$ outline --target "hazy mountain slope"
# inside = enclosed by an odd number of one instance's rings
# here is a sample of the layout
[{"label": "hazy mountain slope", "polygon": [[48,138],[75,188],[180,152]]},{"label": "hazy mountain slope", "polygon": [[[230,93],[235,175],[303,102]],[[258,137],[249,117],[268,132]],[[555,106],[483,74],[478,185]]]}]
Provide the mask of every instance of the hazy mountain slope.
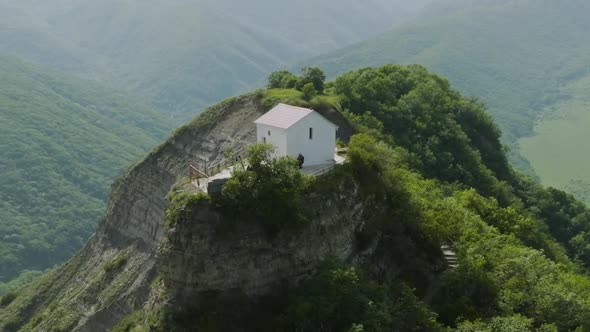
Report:
[{"label": "hazy mountain slope", "polygon": [[590,61],[590,22],[586,19],[590,11],[590,3],[580,0],[561,2],[546,0],[495,0],[475,2],[465,1],[433,4],[425,13],[420,22],[406,25],[368,41],[334,52],[308,62],[318,64],[333,74],[353,68],[390,62],[403,63],[420,63],[447,77],[465,94],[477,96],[489,105],[490,112],[498,122],[504,133],[504,140],[514,148],[517,138],[533,134],[534,120],[540,116],[545,108],[562,99],[577,97],[560,88],[563,84],[580,79],[588,74],[587,65]]},{"label": "hazy mountain slope", "polygon": [[5,5],[0,15],[8,28],[0,32],[0,38],[11,42],[0,43],[0,51],[8,51],[31,60],[57,66],[85,76],[113,82],[129,91],[145,96],[161,110],[186,118],[202,106],[260,83],[270,70],[359,41],[387,30],[399,23],[409,19],[427,0],[406,3],[402,1],[369,0],[362,3],[350,0],[340,1],[327,0],[317,1],[308,0],[295,2],[262,0],[243,2],[226,0],[148,1],[131,0],[119,1],[59,1],[50,5],[36,0],[20,2],[12,0],[0,0],[0,6]]},{"label": "hazy mountain slope", "polygon": [[139,103],[127,99],[115,91],[21,62],[11,57],[0,57],[0,282],[7,281],[25,269],[44,269],[68,257],[82,246],[93,230],[104,210],[104,202],[113,178],[166,135],[172,126],[169,120]]},{"label": "hazy mountain slope", "polygon": [[[0,52],[4,54],[12,54],[36,62],[50,65],[62,69],[76,71],[89,67],[91,63],[98,62],[95,55],[86,52],[52,31],[51,27],[45,19],[45,15],[57,15],[67,8],[52,0],[53,6],[49,6],[45,3],[34,3],[30,1],[14,1],[2,0],[0,4]],[[40,11],[46,12],[43,16]]]}]

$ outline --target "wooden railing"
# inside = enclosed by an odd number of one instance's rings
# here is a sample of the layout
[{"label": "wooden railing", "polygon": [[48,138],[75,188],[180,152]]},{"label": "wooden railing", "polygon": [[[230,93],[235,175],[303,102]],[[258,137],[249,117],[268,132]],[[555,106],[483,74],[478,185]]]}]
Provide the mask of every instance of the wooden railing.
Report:
[{"label": "wooden railing", "polygon": [[207,177],[209,177],[206,173],[202,171],[193,165],[194,164],[189,163],[189,171],[190,179],[192,180]]},{"label": "wooden railing", "polygon": [[207,172],[211,176],[217,174],[226,169],[238,163],[243,161],[246,157],[247,153],[247,149],[249,145],[245,145],[239,149],[234,152],[231,152],[229,156],[219,162],[208,167]]},{"label": "wooden railing", "polygon": [[237,163],[242,161],[246,157],[248,145],[246,145],[234,152],[231,152],[229,157],[224,159],[217,163],[210,165],[208,165],[206,160],[204,166],[205,167],[201,168],[192,163],[189,163],[189,175],[191,182],[196,181],[199,183],[200,179],[207,179],[212,176],[219,173],[224,170]]}]

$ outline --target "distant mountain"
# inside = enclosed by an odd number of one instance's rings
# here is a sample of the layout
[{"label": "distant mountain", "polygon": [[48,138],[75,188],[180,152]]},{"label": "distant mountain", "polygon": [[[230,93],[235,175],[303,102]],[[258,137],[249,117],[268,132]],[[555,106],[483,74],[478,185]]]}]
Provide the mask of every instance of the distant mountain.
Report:
[{"label": "distant mountain", "polygon": [[[489,110],[503,130],[504,140],[514,152],[518,152],[518,138],[533,135],[535,121],[542,119],[549,109],[553,114],[564,110],[561,104],[564,100],[574,101],[583,97],[580,92],[589,93],[588,89],[580,89],[578,83],[589,77],[590,49],[590,22],[587,18],[590,13],[590,3],[582,0],[563,1],[541,0],[502,0],[470,1],[436,2],[426,8],[420,18],[373,39],[328,54],[305,62],[323,67],[332,75],[355,68],[390,63],[417,63],[422,64],[447,77],[465,94],[479,97],[489,106]],[[540,174],[541,178],[546,178],[548,173],[567,171],[567,165],[556,166]],[[560,146],[553,151],[542,151],[547,156],[558,155],[564,146]],[[523,168],[527,167],[523,159],[512,158]],[[553,139],[561,134],[553,132]]]},{"label": "distant mountain", "polygon": [[278,1],[274,0],[239,1],[223,0],[174,0],[170,1],[140,0],[71,1],[9,0],[0,0],[0,20],[6,29],[0,29],[0,52],[5,52],[79,74],[84,77],[110,82],[128,91],[148,98],[159,110],[186,120],[203,106],[259,84],[271,70],[357,42],[390,29],[400,23],[409,20],[424,4],[432,0],[406,1],[369,0],[361,2],[350,0],[339,1],[329,0]]},{"label": "distant mountain", "polygon": [[113,178],[166,136],[172,126],[170,120],[140,103],[126,98],[116,91],[22,62],[11,57],[0,57],[0,283],[7,281],[22,271],[44,269],[62,261],[80,248],[91,234],[104,211],[105,201]]}]

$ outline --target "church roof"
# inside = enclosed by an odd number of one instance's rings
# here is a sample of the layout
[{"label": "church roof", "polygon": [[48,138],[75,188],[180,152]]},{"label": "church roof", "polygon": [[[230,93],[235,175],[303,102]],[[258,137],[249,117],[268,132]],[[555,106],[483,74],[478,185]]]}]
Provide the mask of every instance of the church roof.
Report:
[{"label": "church roof", "polygon": [[[286,104],[280,103],[269,111],[254,121],[254,123],[267,125],[283,129],[286,129],[292,126],[307,116],[315,112],[314,110],[306,108],[288,105]],[[327,121],[331,123],[330,121],[324,118]]]}]

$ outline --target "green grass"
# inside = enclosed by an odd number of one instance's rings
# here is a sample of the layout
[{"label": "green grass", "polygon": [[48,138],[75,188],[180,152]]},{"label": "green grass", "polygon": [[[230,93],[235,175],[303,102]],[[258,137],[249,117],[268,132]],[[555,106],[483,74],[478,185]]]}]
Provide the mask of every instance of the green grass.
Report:
[{"label": "green grass", "polygon": [[14,292],[10,292],[8,293],[3,295],[0,300],[0,307],[4,307],[8,305],[14,301],[18,295],[18,294]]},{"label": "green grass", "polygon": [[342,110],[340,96],[328,94],[320,95],[315,96],[312,100],[308,101],[304,100],[302,92],[294,89],[268,89],[264,90],[258,90],[262,97],[262,103],[266,108],[270,108],[281,102],[304,107],[310,107],[314,109],[334,109],[340,111]]},{"label": "green grass", "polygon": [[294,89],[269,89],[265,90],[260,90],[262,97],[262,103],[265,107],[270,109],[274,106],[279,103],[287,103],[297,105],[305,104],[306,103],[302,98],[303,94],[299,91]]},{"label": "green grass", "polygon": [[519,141],[520,149],[525,157],[529,160],[544,184],[569,191],[588,204],[590,203],[590,148],[586,143],[589,137],[590,119],[590,76],[588,76],[564,88],[564,92],[575,97],[558,103],[547,110],[547,116],[539,122],[533,136],[524,138]]},{"label": "green grass", "polygon": [[267,98],[282,99],[300,99],[303,95],[301,91],[296,90],[292,89],[268,89],[264,92]]}]

